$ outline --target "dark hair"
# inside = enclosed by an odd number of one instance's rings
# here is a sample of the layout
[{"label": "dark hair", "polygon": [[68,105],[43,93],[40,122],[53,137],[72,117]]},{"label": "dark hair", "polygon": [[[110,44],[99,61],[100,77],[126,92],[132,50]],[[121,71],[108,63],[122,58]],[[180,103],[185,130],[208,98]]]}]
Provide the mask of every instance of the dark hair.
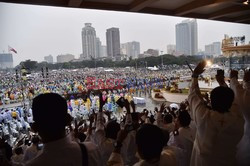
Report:
[{"label": "dark hair", "polygon": [[139,113],[137,112],[132,112],[131,115],[133,123],[134,122],[138,122],[139,120]]},{"label": "dark hair", "polygon": [[38,136],[33,136],[31,141],[32,141],[33,144],[37,144],[41,141],[40,140]]},{"label": "dark hair", "polygon": [[168,113],[164,115],[164,121],[167,123],[172,123],[173,117],[170,113]]},{"label": "dark hair", "polygon": [[150,115],[149,120],[152,125],[155,121],[154,115]]},{"label": "dark hair", "polygon": [[52,134],[60,132],[65,129],[65,127],[67,123],[67,103],[65,99],[61,96],[59,94],[53,93],[47,93],[45,94],[41,94],[34,98],[32,104],[33,118],[35,122],[39,127],[39,128],[45,132],[54,133]]},{"label": "dark hair", "polygon": [[80,141],[80,142],[84,142],[86,138],[86,136],[83,132],[79,132],[77,136]]},{"label": "dark hair", "polygon": [[145,160],[149,160],[156,157],[160,157],[162,149],[166,143],[166,140],[164,135],[161,129],[158,127],[154,125],[150,124],[143,124],[138,130],[136,134],[136,142],[140,156]]},{"label": "dark hair", "polygon": [[19,147],[15,148],[15,154],[16,154],[18,155],[23,154],[23,150],[22,147]]},{"label": "dark hair", "polygon": [[120,129],[120,125],[114,120],[112,120],[108,122],[106,127],[105,129],[105,133],[107,138],[116,139],[117,137],[117,135]]},{"label": "dark hair", "polygon": [[190,114],[186,111],[180,111],[178,117],[179,122],[182,127],[188,127],[190,125],[191,119]]},{"label": "dark hair", "polygon": [[219,87],[214,88],[211,93],[211,103],[212,109],[221,113],[229,112],[229,110],[231,107],[234,100],[234,93],[230,88],[226,87],[219,86]]},{"label": "dark hair", "polygon": [[25,139],[24,144],[30,146],[30,140],[29,139]]},{"label": "dark hair", "polygon": [[168,130],[164,129],[166,128],[161,128],[162,131],[164,135],[165,139],[165,144],[166,146],[169,140],[169,134]]}]

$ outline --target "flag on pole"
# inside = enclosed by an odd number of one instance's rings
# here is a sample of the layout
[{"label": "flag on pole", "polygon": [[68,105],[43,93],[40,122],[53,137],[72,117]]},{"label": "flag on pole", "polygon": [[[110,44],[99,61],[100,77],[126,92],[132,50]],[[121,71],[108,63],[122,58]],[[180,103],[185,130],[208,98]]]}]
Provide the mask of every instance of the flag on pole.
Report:
[{"label": "flag on pole", "polygon": [[11,51],[15,53],[16,55],[17,53],[17,51],[13,48],[9,46],[8,45],[8,49],[10,53]]}]

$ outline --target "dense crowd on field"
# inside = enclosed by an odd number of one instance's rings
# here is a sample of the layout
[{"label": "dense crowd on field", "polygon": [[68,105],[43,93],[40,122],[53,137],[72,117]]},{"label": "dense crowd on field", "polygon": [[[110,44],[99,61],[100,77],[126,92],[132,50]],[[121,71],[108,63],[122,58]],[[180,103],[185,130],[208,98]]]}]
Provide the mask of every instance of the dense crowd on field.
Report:
[{"label": "dense crowd on field", "polygon": [[[25,105],[9,109],[5,108],[1,109],[0,122],[1,126],[0,155],[0,165],[75,165],[107,165],[166,166],[184,166],[189,165],[201,166],[212,165],[225,166],[250,165],[250,133],[249,129],[250,107],[250,71],[245,71],[243,82],[239,84],[237,71],[231,70],[230,79],[229,87],[220,71],[215,77],[219,85],[208,94],[201,94],[198,82],[199,76],[204,72],[205,62],[200,62],[192,73],[184,69],[184,74],[192,74],[192,79],[187,100],[177,105],[164,103],[152,110],[147,109],[139,110],[133,100],[134,93],[148,93],[155,88],[163,88],[171,84],[171,74],[177,74],[151,71],[137,73],[129,71],[108,73],[92,71],[75,71],[76,75],[68,71],[57,71],[47,79],[36,79],[27,83],[25,91],[18,85],[13,86],[9,91],[15,96],[18,92],[25,95],[25,97],[31,96],[31,107],[29,108]],[[105,91],[106,82],[108,78],[117,79],[123,79],[118,84],[112,83],[113,88],[121,85],[120,88]],[[86,77],[93,77],[94,72],[98,78],[90,81]],[[2,93],[6,96],[6,87],[11,88],[10,84],[4,87]],[[103,79],[104,85],[98,83],[97,79]],[[80,92],[82,96],[73,95]]]}]

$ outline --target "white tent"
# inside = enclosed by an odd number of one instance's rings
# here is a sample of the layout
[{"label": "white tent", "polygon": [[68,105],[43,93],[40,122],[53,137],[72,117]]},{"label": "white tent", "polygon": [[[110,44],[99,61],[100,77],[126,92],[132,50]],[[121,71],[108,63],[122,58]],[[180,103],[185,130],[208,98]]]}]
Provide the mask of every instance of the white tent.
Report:
[{"label": "white tent", "polygon": [[155,71],[160,69],[155,66],[153,67],[149,67],[146,69],[152,70],[150,71]]},{"label": "white tent", "polygon": [[109,72],[113,72],[115,70],[111,69],[107,69],[103,71]]}]

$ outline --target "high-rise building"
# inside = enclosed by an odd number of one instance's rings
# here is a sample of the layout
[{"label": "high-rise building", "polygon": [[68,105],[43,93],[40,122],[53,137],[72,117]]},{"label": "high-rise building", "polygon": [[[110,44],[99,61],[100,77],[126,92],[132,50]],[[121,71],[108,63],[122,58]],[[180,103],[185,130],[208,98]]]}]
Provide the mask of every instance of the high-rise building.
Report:
[{"label": "high-rise building", "polygon": [[99,38],[97,36],[96,41],[96,58],[100,58],[101,56],[101,48],[102,44]]},{"label": "high-rise building", "polygon": [[107,57],[114,60],[121,60],[120,49],[120,37],[119,28],[109,28],[111,29],[107,29],[106,34],[107,50]]},{"label": "high-rise building", "polygon": [[174,55],[175,55],[176,49],[176,45],[170,44],[168,45],[167,46],[167,54]]},{"label": "high-rise building", "polygon": [[121,54],[126,55],[128,56],[126,57],[132,57],[134,59],[138,58],[140,53],[140,43],[135,41],[131,41],[133,42],[129,42],[122,44],[121,45]]},{"label": "high-rise building", "polygon": [[0,69],[13,68],[13,58],[11,53],[0,53]]},{"label": "high-rise building", "polygon": [[96,58],[96,33],[95,29],[91,26],[93,24],[89,23],[85,23],[85,27],[83,28],[82,29],[82,49],[83,53],[81,54],[80,59],[89,59]]},{"label": "high-rise building", "polygon": [[221,43],[219,42],[214,42],[211,44],[205,45],[205,55],[210,55],[217,56],[221,55]]},{"label": "high-rise building", "polygon": [[101,47],[101,57],[107,57],[107,46],[103,45]]},{"label": "high-rise building", "polygon": [[120,50],[121,54],[123,55],[127,55],[127,47],[128,47],[127,43],[122,43],[120,47],[121,47]]},{"label": "high-rise building", "polygon": [[189,55],[196,55],[198,51],[198,36],[197,27],[197,23],[196,19],[187,19],[189,20],[185,20],[178,24],[176,24],[176,53],[180,55],[180,54]]},{"label": "high-rise building", "polygon": [[214,50],[215,57],[216,56],[221,55],[221,42],[213,42]]},{"label": "high-rise building", "polygon": [[51,55],[47,56],[45,56],[44,59],[47,63],[49,63],[53,64],[53,56]]},{"label": "high-rise building", "polygon": [[58,55],[57,58],[57,63],[60,63],[69,62],[73,60],[74,60],[74,55],[70,54],[67,54],[63,55]]}]

